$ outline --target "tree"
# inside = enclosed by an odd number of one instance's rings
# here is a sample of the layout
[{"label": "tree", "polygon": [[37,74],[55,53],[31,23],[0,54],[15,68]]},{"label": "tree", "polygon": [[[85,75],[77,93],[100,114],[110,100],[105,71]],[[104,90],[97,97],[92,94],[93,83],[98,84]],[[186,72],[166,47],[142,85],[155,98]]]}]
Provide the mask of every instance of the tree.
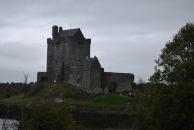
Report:
[{"label": "tree", "polygon": [[144,107],[143,114],[144,124],[145,130],[173,130],[177,129],[182,130],[194,130],[194,122],[193,118],[194,114],[193,110],[194,108],[194,75],[194,23],[188,23],[180,29],[177,34],[175,34],[172,40],[166,43],[165,47],[162,50],[159,58],[155,61],[157,65],[154,73],[150,78],[151,82],[158,84],[153,84],[147,88],[144,98]]},{"label": "tree", "polygon": [[193,83],[194,81],[194,23],[188,23],[180,29],[177,34],[175,34],[172,40],[166,43],[165,47],[161,50],[161,53],[158,59],[156,60],[155,61],[157,65],[155,68],[155,70],[154,74],[150,77],[150,81],[154,83],[176,84],[183,83]]}]

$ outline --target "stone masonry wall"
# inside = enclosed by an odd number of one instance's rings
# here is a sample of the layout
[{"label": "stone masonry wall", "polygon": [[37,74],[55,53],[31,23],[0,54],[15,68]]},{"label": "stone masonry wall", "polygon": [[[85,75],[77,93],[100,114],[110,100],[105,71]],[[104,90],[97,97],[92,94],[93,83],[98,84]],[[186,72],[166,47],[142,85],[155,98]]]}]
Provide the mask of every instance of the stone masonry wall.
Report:
[{"label": "stone masonry wall", "polygon": [[104,72],[103,76],[105,84],[105,91],[108,92],[111,86],[111,84],[116,84],[116,92],[120,92],[126,90],[131,90],[132,88],[132,84],[134,79],[134,75],[133,74],[125,73],[120,73],[108,72]]},{"label": "stone masonry wall", "polygon": [[102,77],[101,72],[101,66],[96,56],[95,57],[90,59],[90,61],[91,71],[90,69],[91,75],[90,73],[91,78],[90,91],[94,93],[100,93],[101,91],[101,84],[102,86],[101,81],[101,75]]}]

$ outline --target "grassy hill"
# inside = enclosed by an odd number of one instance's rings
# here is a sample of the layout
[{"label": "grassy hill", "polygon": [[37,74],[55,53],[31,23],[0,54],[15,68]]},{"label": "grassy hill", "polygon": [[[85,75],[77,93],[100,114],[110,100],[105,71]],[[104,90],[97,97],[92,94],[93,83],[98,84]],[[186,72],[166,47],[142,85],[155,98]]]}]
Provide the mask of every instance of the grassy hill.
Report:
[{"label": "grassy hill", "polygon": [[8,104],[21,104],[22,102],[23,97],[24,97],[24,101],[26,106],[34,106],[42,104],[51,104],[56,103],[66,105],[67,107],[83,109],[92,110],[117,110],[121,111],[126,110],[124,111],[132,110],[137,107],[138,103],[133,100],[130,100],[130,98],[126,96],[119,94],[105,94],[107,95],[101,94],[90,94],[76,87],[69,84],[58,84],[40,83],[42,84],[37,84],[28,88],[24,89],[23,92],[25,91],[25,94],[23,93],[5,98],[1,99],[1,103]]}]

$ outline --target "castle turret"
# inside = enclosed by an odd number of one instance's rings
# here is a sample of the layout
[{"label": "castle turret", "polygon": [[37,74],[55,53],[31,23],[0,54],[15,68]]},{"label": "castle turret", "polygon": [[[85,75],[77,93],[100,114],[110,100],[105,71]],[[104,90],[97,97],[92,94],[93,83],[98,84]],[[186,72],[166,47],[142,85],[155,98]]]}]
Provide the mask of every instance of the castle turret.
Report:
[{"label": "castle turret", "polygon": [[56,25],[55,24],[52,28],[52,35],[53,39],[56,39],[58,36],[58,26]]},{"label": "castle turret", "polygon": [[63,28],[61,27],[59,27],[59,33],[63,31]]}]

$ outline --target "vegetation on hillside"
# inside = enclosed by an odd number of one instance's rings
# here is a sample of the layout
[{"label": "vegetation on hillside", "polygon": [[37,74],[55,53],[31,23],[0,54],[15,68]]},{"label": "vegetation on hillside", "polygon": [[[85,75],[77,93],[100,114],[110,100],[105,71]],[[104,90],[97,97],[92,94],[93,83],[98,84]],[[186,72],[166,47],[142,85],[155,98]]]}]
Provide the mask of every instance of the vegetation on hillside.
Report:
[{"label": "vegetation on hillside", "polygon": [[41,105],[33,109],[31,113],[25,113],[24,129],[27,130],[86,130],[86,128],[85,128],[79,124],[77,124],[73,118],[71,113],[62,105],[52,104],[54,105],[48,104],[43,104],[45,105]]},{"label": "vegetation on hillside", "polygon": [[[99,110],[110,110],[114,111],[115,110],[117,111],[124,110],[126,111],[135,109],[139,104],[126,94],[116,94],[118,93],[112,94],[90,94],[76,87],[69,84],[57,84],[45,83],[41,83],[35,85],[26,91],[24,100],[25,106],[35,106],[43,104],[51,104],[55,103],[60,102],[59,104],[63,104],[67,106],[69,108],[76,109]],[[16,104],[20,105],[22,102],[23,93],[21,92],[20,94],[5,98],[1,98],[1,102],[7,104]]]}]

